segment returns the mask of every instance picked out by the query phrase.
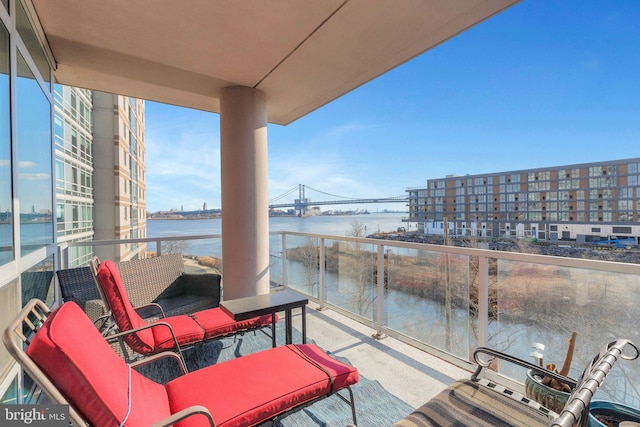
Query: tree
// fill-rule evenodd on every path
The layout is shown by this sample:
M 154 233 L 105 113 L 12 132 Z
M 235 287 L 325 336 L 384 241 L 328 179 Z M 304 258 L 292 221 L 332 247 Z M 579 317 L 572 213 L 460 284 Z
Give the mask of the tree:
M 170 240 L 162 242 L 162 254 L 184 254 L 188 246 L 188 242 L 185 240 Z
M 305 284 L 312 286 L 317 284 L 317 275 L 319 266 L 318 253 L 318 246 L 316 238 L 307 238 L 305 244 L 300 248 L 299 255 L 299 260 L 303 265 Z
M 356 311 L 359 315 L 366 315 L 371 309 L 376 297 L 376 287 L 374 282 L 375 262 L 375 258 L 372 252 L 362 250 L 361 243 L 357 242 L 348 246 L 349 250 L 344 252 L 340 257 L 340 272 L 346 276 L 350 280 L 349 297 L 350 304 Z M 363 224 L 356 220 L 351 223 L 352 227 L 350 235 L 353 237 L 364 237 L 366 228 Z

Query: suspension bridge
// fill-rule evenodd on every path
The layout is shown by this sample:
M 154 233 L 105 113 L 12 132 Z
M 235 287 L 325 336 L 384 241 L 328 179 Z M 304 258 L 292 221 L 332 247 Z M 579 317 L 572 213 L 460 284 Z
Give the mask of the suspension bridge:
M 269 201 L 269 209 L 277 209 L 293 207 L 297 215 L 303 215 L 307 213 L 309 206 L 333 205 L 348 204 L 377 203 L 407 203 L 409 200 L 407 195 L 376 198 L 356 198 L 341 196 L 321 191 L 303 184 L 300 184 L 279 196 L 274 198 Z M 310 190 L 316 193 L 321 194 L 323 198 L 329 198 L 329 200 L 311 200 L 306 194 L 306 190 Z M 286 202 L 282 200 L 284 199 L 297 196 L 292 202 Z

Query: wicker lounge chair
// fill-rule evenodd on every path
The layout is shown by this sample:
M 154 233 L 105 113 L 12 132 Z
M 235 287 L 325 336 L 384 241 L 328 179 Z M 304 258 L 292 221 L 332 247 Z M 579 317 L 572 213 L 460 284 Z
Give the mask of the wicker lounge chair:
M 100 262 L 95 258 L 91 265 L 103 297 L 109 307 L 112 317 L 121 333 L 128 332 L 123 338 L 126 343 L 135 353 L 145 356 L 168 350 L 175 350 L 181 355 L 181 347 L 193 345 L 207 340 L 272 326 L 272 315 L 261 316 L 241 321 L 236 321 L 218 307 L 200 311 L 187 315 L 166 316 L 159 304 L 149 304 L 157 308 L 160 318 L 156 321 L 149 323 L 142 318 L 130 303 L 117 267 L 111 260 Z M 274 321 L 278 320 L 276 315 Z
M 159 304 L 167 316 L 190 313 L 219 306 L 221 295 L 221 275 L 214 273 L 202 273 L 192 274 L 185 272 L 183 257 L 179 254 L 170 254 L 156 257 L 123 261 L 116 263 L 131 302 L 134 307 L 144 306 L 152 303 Z M 107 314 L 108 310 L 98 290 L 98 286 L 89 266 L 75 268 L 63 269 L 56 271 L 62 295 L 64 301 L 73 301 L 80 305 L 93 321 Z M 38 294 L 31 296 L 41 298 Z M 147 317 L 143 311 L 142 317 Z M 26 302 L 32 298 L 25 298 Z
M 115 263 L 122 278 L 131 302 L 134 307 L 152 303 L 160 304 L 167 316 L 182 314 L 187 314 L 218 306 L 221 298 L 221 275 L 214 273 L 202 273 L 192 274 L 185 272 L 184 261 L 181 254 L 170 254 L 154 257 L 122 261 Z
M 209 425 L 218 427 L 251 426 L 279 418 L 329 396 L 335 394 L 350 405 L 354 424 L 356 420 L 355 407 L 350 386 L 358 382 L 358 369 L 333 359 L 313 344 L 288 345 L 266 350 L 214 365 L 181 376 L 163 385 L 154 382 L 132 369 L 140 363 L 128 365 L 113 351 L 77 304 L 69 301 L 51 313 L 43 302 L 35 299 L 29 302 L 4 332 L 3 341 L 10 354 L 17 360 L 27 373 L 55 403 L 69 404 L 71 421 L 77 425 L 90 425 L 165 426 L 177 424 L 182 427 Z M 165 356 L 176 357 L 174 352 L 158 354 L 146 359 L 142 363 Z M 349 398 L 339 394 L 341 390 L 348 390 Z
M 79 305 L 93 322 L 101 320 L 108 314 L 105 306 L 97 287 L 94 276 L 90 268 L 89 266 L 66 269 L 56 270 L 62 298 L 64 302 L 72 301 Z
M 621 339 L 610 343 L 589 363 L 578 381 L 568 378 L 515 357 L 486 348 L 478 348 L 474 353 L 474 358 L 479 367 L 470 379 L 457 381 L 399 422 L 393 427 L 544 427 L 548 426 L 559 427 L 586 426 L 591 399 L 618 358 L 631 360 L 638 357 L 638 348 L 628 340 Z M 574 390 L 560 414 L 554 412 L 520 394 L 486 379 L 478 377 L 484 368 L 488 367 L 494 359 L 500 359 L 524 367 L 542 375 L 554 378 L 569 385 Z M 632 349 L 632 355 L 624 355 L 625 347 Z M 482 360 L 488 355 L 488 360 Z

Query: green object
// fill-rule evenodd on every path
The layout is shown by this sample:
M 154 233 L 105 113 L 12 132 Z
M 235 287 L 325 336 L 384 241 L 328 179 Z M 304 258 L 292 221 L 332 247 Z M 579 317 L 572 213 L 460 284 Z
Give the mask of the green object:
M 605 427 L 609 425 L 618 425 L 619 422 L 624 421 L 630 421 L 640 423 L 640 410 L 632 408 L 622 404 L 614 402 L 593 400 L 590 406 L 590 411 L 588 423 L 588 427 Z M 600 420 L 608 422 L 608 425 L 600 421 Z
M 534 373 L 529 369 L 526 374 L 525 387 L 525 395 L 529 398 L 535 401 L 549 409 L 559 414 L 567 402 L 570 395 L 570 393 L 561 391 L 541 383 L 542 379 L 540 375 Z

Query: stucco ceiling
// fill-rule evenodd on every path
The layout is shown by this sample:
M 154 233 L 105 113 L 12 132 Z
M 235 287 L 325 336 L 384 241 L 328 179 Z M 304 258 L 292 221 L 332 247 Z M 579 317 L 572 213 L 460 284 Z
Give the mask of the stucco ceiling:
M 268 118 L 271 123 L 287 124 L 301 117 L 512 5 L 519 0 L 150 0 L 31 0 L 56 63 L 55 78 L 59 83 L 120 94 L 219 113 L 219 94 L 222 87 L 239 85 L 257 88 L 266 93 Z

